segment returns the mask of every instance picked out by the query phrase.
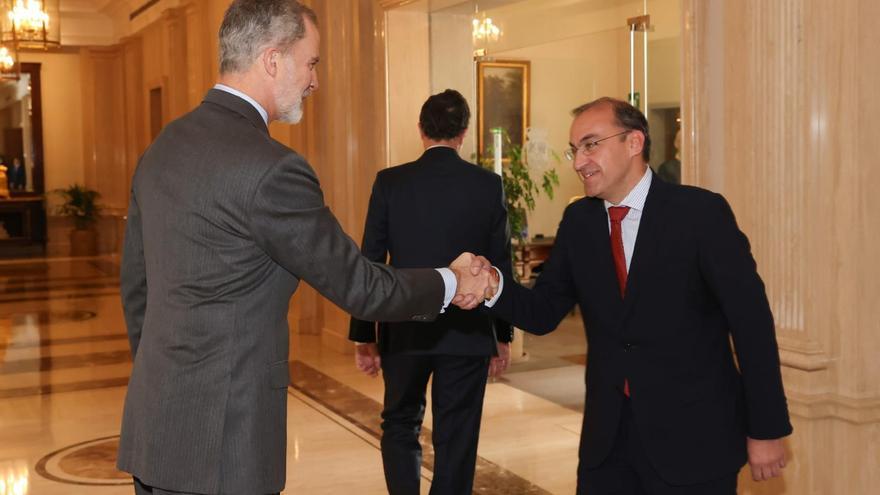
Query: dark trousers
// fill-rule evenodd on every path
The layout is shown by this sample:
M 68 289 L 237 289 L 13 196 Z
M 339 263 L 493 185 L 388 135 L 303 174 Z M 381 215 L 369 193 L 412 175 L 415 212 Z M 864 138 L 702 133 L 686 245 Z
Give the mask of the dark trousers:
M 472 490 L 483 401 L 487 379 L 489 356 L 462 356 L 387 354 L 382 356 L 382 364 L 385 393 L 382 428 L 381 450 L 387 487 L 391 495 L 419 495 L 422 452 L 418 439 L 425 411 L 427 384 L 432 375 L 432 395 L 434 466 L 430 495 L 457 495 L 470 494 Z
M 663 481 L 652 465 L 644 449 L 635 424 L 629 400 L 625 398 L 615 444 L 608 458 L 597 468 L 587 469 L 579 465 L 577 495 L 736 495 L 737 471 L 719 479 L 695 485 L 675 486 Z
M 135 477 L 134 480 L 135 495 L 198 495 L 185 492 L 180 492 L 164 490 L 159 488 L 151 487 L 142 483 L 139 479 Z

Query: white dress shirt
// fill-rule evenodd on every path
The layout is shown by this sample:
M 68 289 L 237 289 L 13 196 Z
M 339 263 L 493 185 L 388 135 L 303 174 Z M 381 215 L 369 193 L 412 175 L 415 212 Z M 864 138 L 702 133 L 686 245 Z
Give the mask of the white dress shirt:
M 621 223 L 621 227 L 627 273 L 629 271 L 638 233 L 640 222 L 651 183 L 653 174 L 649 166 L 640 181 L 636 185 L 622 201 L 618 204 L 613 204 L 607 201 L 604 202 L 607 215 L 609 207 L 616 206 L 625 206 L 631 208 Z M 609 233 L 611 227 L 609 218 Z

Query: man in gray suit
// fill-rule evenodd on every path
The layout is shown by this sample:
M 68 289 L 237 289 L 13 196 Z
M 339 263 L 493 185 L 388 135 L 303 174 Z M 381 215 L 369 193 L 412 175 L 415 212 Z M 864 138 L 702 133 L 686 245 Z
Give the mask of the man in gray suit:
M 290 299 L 301 278 L 346 311 L 364 320 L 431 321 L 451 302 L 469 310 L 495 289 L 489 286 L 488 261 L 465 253 L 448 268 L 397 270 L 363 259 L 356 244 L 345 234 L 324 202 L 316 175 L 303 157 L 269 137 L 267 123 L 275 119 L 295 124 L 302 117 L 302 99 L 316 89 L 319 39 L 314 13 L 294 0 L 235 0 L 226 13 L 220 31 L 221 81 L 195 110 L 167 126 L 141 158 L 133 180 L 121 277 L 121 294 L 134 364 L 126 398 L 117 466 L 135 477 L 135 493 L 264 494 L 281 492 L 285 483 L 287 385 L 289 381 L 287 313 Z

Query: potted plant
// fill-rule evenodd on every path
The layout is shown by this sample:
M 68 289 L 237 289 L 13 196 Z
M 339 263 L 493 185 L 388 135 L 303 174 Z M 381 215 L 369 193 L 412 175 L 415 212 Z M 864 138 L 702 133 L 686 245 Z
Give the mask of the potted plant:
M 74 228 L 70 233 L 71 256 L 89 256 L 97 254 L 97 232 L 94 225 L 100 214 L 101 207 L 96 200 L 101 196 L 98 192 L 77 184 L 74 184 L 64 189 L 57 189 L 52 192 L 61 197 L 63 201 L 56 209 L 56 213 L 65 216 L 71 217 L 74 222 Z
M 512 259 L 515 265 L 521 261 L 522 246 L 528 241 L 527 226 L 527 214 L 535 209 L 535 200 L 542 190 L 552 200 L 554 188 L 559 185 L 559 179 L 555 169 L 550 169 L 542 173 L 540 179 L 540 188 L 531 176 L 526 158 L 520 145 L 511 142 L 509 135 L 504 132 L 506 166 L 502 168 L 502 180 L 508 212 L 508 221 L 510 226 L 512 242 Z M 485 158 L 480 161 L 483 167 L 491 170 L 493 163 L 492 158 Z M 519 274 L 514 269 L 514 276 L 518 278 Z M 553 157 L 558 161 L 558 157 L 554 153 Z

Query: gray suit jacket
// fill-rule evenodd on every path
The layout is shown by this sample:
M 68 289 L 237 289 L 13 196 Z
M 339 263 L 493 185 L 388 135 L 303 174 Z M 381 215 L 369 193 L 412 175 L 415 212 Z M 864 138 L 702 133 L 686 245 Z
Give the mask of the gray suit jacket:
M 204 493 L 274 493 L 284 489 L 285 477 L 287 385 L 289 381 L 287 316 L 289 301 L 301 278 L 347 312 L 366 320 L 432 321 L 441 309 L 444 291 L 442 277 L 433 269 L 397 270 L 365 260 L 326 206 L 315 173 L 301 156 L 271 138 L 259 113 L 247 102 L 223 91 L 211 90 L 197 109 L 168 125 L 142 156 L 133 180 L 121 276 L 121 294 L 134 364 L 126 398 L 117 466 L 152 486 L 177 491 Z

